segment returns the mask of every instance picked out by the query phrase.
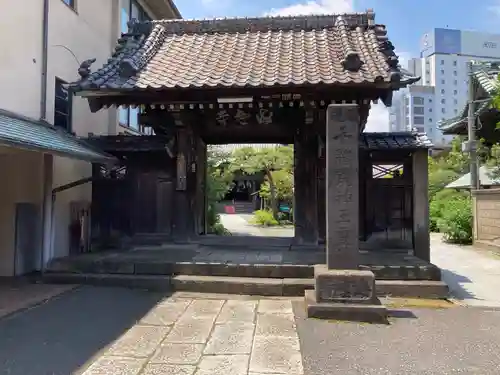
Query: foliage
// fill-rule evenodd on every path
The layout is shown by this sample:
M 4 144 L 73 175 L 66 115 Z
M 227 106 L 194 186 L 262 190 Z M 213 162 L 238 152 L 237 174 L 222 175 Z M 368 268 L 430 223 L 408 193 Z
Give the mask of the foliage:
M 430 202 L 429 210 L 430 218 L 430 229 L 433 233 L 439 231 L 438 223 L 440 219 L 442 219 L 443 214 L 449 202 L 458 199 L 468 198 L 468 192 L 464 191 L 459 191 L 452 189 L 444 189 L 439 191 L 438 191 Z
M 224 196 L 231 187 L 233 179 L 233 175 L 228 172 L 227 164 L 229 161 L 229 154 L 213 149 L 207 149 L 207 191 L 208 209 L 207 216 L 208 232 L 221 235 L 226 235 L 230 234 L 220 222 L 220 217 L 216 209 L 216 205 Z
M 277 176 L 280 180 L 280 186 L 288 179 L 281 173 L 288 173 L 290 182 L 293 178 L 293 147 L 289 146 L 280 146 L 272 148 L 255 149 L 250 147 L 238 149 L 233 152 L 231 164 L 229 168 L 232 173 L 241 172 L 245 174 L 250 175 L 260 172 L 264 173 L 268 187 L 271 210 L 275 219 L 278 217 L 278 192 L 277 183 L 274 178 Z M 272 173 L 280 171 L 281 174 Z M 285 191 L 284 187 L 282 190 Z
M 254 212 L 254 215 L 252 219 L 252 223 L 257 225 L 266 226 L 275 226 L 279 225 L 279 221 L 275 218 L 272 211 L 270 210 L 258 210 Z
M 293 200 L 293 175 L 287 170 L 280 170 L 271 172 L 273 181 L 274 181 L 276 189 L 276 197 L 279 201 L 286 202 L 291 204 Z M 271 189 L 269 181 L 265 181 L 261 186 L 259 193 L 263 199 L 271 199 Z
M 470 197 L 448 200 L 447 203 L 442 212 L 442 217 L 439 219 L 437 224 L 439 229 L 444 235 L 445 240 L 450 242 L 464 244 L 472 244 L 473 226 L 472 203 Z
M 429 201 L 432 201 L 436 194 L 446 187 L 445 186 L 459 178 L 461 176 L 453 170 L 445 169 L 437 169 L 433 172 L 429 172 L 429 185 L 428 189 L 429 193 Z

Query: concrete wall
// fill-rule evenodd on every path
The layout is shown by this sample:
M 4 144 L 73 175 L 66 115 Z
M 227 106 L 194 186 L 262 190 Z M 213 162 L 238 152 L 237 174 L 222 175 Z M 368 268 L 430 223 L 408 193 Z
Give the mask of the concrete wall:
M 59 0 L 51 0 L 49 23 L 47 118 L 52 124 L 54 117 L 54 103 L 55 81 L 56 77 L 68 82 L 76 81 L 79 77 L 77 71 L 81 62 L 90 58 L 97 58 L 91 69 L 96 69 L 102 66 L 109 57 L 119 34 L 119 0 L 92 0 L 78 1 L 76 12 Z M 55 257 L 67 255 L 69 241 L 70 203 L 76 201 L 91 202 L 91 184 L 87 184 L 57 194 L 54 210 L 56 219 L 53 224 L 53 244 Z M 116 134 L 117 121 L 116 114 L 116 109 L 104 110 L 94 113 L 90 112 L 87 101 L 78 97 L 74 97 L 72 111 L 72 131 L 79 136 L 87 136 L 89 132 L 96 134 Z M 54 157 L 54 187 L 61 186 L 91 175 L 91 164 L 66 158 Z
M 76 9 L 69 8 L 62 0 L 49 0 L 49 28 L 46 121 L 52 124 L 54 120 L 55 77 L 70 82 L 80 79 L 77 72 L 81 62 L 91 58 L 97 58 L 91 69 L 95 70 L 101 67 L 111 55 L 120 33 L 121 0 L 80 0 L 76 2 Z M 2 0 L 3 8 L 9 10 L 0 14 L 2 57 L 0 61 L 0 108 L 8 110 L 35 119 L 40 119 L 42 52 L 43 0 L 38 0 L 27 6 L 24 2 L 16 0 Z M 41 214 L 42 208 L 43 166 L 43 154 L 4 147 L 0 147 L 0 170 L 10 183 L 0 185 L 0 277 L 13 275 L 15 204 L 21 202 L 36 203 Z M 56 257 L 68 255 L 70 214 L 70 202 L 91 202 L 91 185 L 87 184 L 57 194 L 54 210 L 53 235 L 53 252 Z M 89 134 L 116 134 L 125 130 L 118 125 L 117 109 L 102 110 L 97 113 L 91 113 L 86 100 L 74 96 L 72 110 L 72 131 L 83 138 Z M 53 188 L 61 186 L 91 175 L 91 164 L 66 158 L 54 157 L 53 176 Z M 140 1 L 152 18 L 156 18 L 147 5 L 153 4 L 163 11 L 170 9 L 167 3 L 162 5 L 156 0 Z
M 4 147 L 0 146 L 0 170 L 3 176 L 9 176 L 5 183 L 0 184 L 0 276 L 12 276 L 14 271 L 15 223 L 15 207 L 16 203 L 34 203 L 41 209 L 42 191 L 42 185 L 34 182 L 42 180 L 42 171 L 43 155 L 40 153 Z M 33 235 L 38 237 L 39 233 L 33 233 Z
M 474 234 L 474 241 L 480 244 L 496 246 L 500 246 L 500 189 L 487 189 L 487 190 L 473 191 Z

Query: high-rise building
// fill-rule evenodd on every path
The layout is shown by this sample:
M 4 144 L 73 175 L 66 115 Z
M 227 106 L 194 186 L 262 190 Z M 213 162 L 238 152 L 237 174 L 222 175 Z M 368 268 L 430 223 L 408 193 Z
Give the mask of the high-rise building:
M 402 100 L 396 102 L 392 112 L 402 113 L 402 121 L 407 129 L 415 129 L 425 131 L 436 147 L 448 145 L 453 136 L 444 136 L 437 126 L 439 121 L 456 116 L 463 108 L 466 103 L 468 92 L 467 61 L 500 61 L 500 34 L 491 34 L 469 31 L 437 28 L 421 37 L 420 57 L 409 60 L 407 68 L 411 73 L 423 77 L 419 82 L 405 90 L 402 94 Z

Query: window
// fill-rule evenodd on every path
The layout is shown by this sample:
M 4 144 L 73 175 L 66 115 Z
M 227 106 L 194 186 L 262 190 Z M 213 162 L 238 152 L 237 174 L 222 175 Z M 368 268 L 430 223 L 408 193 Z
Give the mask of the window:
M 429 98 L 429 103 L 432 103 L 432 98 Z
M 128 27 L 127 23 L 132 19 L 135 19 L 139 21 L 146 21 L 151 19 L 136 0 L 122 0 L 121 17 L 121 33 L 128 33 Z M 139 121 L 138 117 L 140 112 L 140 108 L 124 108 L 120 107 L 119 112 L 119 124 L 137 131 L 141 131 L 145 128 L 139 126 Z
M 430 123 L 432 123 L 432 118 L 429 118 L 428 121 Z
M 453 62 L 453 66 L 457 66 L 457 62 L 455 59 Z
M 444 98 L 442 99 L 441 100 L 442 105 L 443 104 L 447 103 L 446 102 Z
M 414 107 L 413 109 L 413 113 L 419 115 L 423 115 L 424 113 L 424 107 Z
M 442 108 L 441 111 L 444 115 L 446 112 L 445 108 Z
M 66 86 L 67 84 L 66 82 L 56 77 L 55 82 L 54 119 L 54 126 L 63 129 L 67 131 L 71 131 L 71 99 Z
M 413 104 L 416 105 L 424 105 L 424 98 L 420 97 L 414 97 L 413 100 Z
M 417 131 L 417 132 L 422 133 L 424 133 L 424 127 L 416 127 Z
M 441 60 L 440 63 L 442 65 L 444 65 L 445 61 L 444 63 L 444 60 Z
M 457 74 L 457 71 L 455 71 L 453 72 L 454 76 L 457 76 L 458 72 Z
M 445 85 L 443 84 L 445 84 L 445 80 L 443 78 L 441 81 L 441 84 Z
M 441 69 L 441 74 L 443 74 L 444 76 L 445 72 L 444 69 Z
M 458 112 L 458 110 L 456 109 L 454 109 L 454 113 L 457 114 Z
M 456 90 L 454 90 L 454 95 L 457 95 L 458 93 L 458 91 Z
M 456 80 L 454 80 L 454 85 L 457 85 L 458 83 L 458 81 Z
M 431 108 L 429 108 L 429 112 L 432 112 L 434 110 Z
M 415 116 L 414 115 L 413 120 L 414 125 L 424 125 L 424 117 L 420 116 Z
M 426 70 L 426 75 L 429 76 L 430 75 L 430 71 L 428 70 Z
M 441 94 L 445 94 L 445 90 L 443 89 L 441 89 Z
M 458 104 L 458 100 L 456 99 L 454 99 L 454 104 L 457 105 Z
M 64 3 L 73 9 L 76 9 L 76 0 L 62 0 Z

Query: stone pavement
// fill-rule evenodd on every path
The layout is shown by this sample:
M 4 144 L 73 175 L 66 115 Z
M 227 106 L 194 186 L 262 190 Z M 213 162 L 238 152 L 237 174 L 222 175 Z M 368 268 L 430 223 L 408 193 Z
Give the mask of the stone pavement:
M 158 374 L 175 375 L 254 375 L 273 374 L 303 375 L 302 362 L 291 302 L 286 300 L 252 300 L 188 299 L 166 299 L 156 306 L 134 326 L 121 337 L 82 374 L 87 375 L 118 374 L 123 375 L 154 375 Z
M 431 262 L 442 269 L 443 280 L 447 283 L 454 298 L 467 305 L 474 306 L 479 306 L 500 307 L 500 259 L 489 254 L 473 248 L 469 246 L 461 246 L 444 243 L 439 234 L 431 234 Z
M 261 299 L 243 296 L 230 296 L 181 293 L 170 296 L 146 291 L 115 288 L 80 287 L 34 308 L 0 319 L 0 374 L 17 375 L 80 375 L 177 374 L 211 374 L 246 374 L 255 375 L 302 374 L 309 375 L 364 374 L 431 375 L 460 373 L 486 375 L 500 373 L 500 311 L 478 308 L 456 307 L 445 309 L 412 309 L 397 319 L 391 319 L 391 325 L 373 325 L 306 319 L 303 299 Z

